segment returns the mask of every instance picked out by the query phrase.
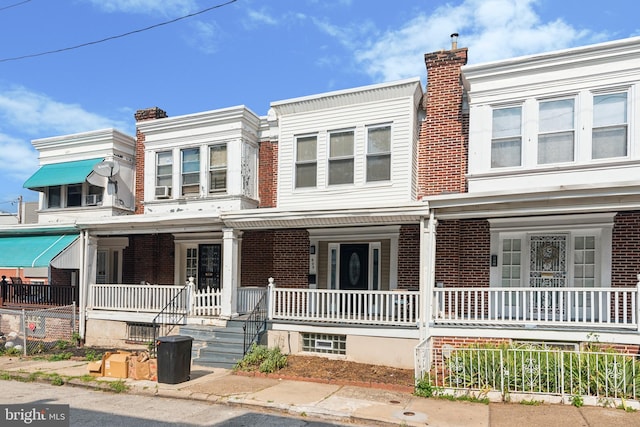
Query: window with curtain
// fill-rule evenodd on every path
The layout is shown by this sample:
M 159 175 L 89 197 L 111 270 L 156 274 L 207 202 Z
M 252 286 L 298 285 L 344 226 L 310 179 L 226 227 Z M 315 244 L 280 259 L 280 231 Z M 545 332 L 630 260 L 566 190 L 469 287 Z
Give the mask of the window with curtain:
M 329 169 L 328 173 L 329 177 L 328 185 L 353 184 L 354 180 L 354 131 L 349 131 L 331 132 L 329 135 Z
M 592 140 L 592 158 L 597 159 L 617 157 L 623 157 L 627 155 L 627 134 L 628 130 L 627 117 L 627 92 L 616 93 L 597 95 L 593 97 L 593 117 Z
M 317 180 L 317 136 L 312 136 L 296 137 L 296 159 L 295 186 L 296 188 L 315 187 Z
M 522 161 L 522 107 L 519 106 L 515 107 L 493 109 L 492 123 L 491 164 L 491 168 L 511 167 L 520 166 Z
M 166 187 L 171 188 L 172 184 L 172 178 L 173 170 L 172 172 L 173 159 L 171 150 L 164 152 L 160 152 L 156 154 L 156 187 Z
M 574 99 L 562 99 L 560 100 L 545 101 L 539 103 L 538 140 L 538 164 L 543 164 L 569 162 L 574 161 L 574 151 L 575 131 L 574 126 L 575 118 Z
M 367 146 L 366 169 L 366 178 L 367 182 L 384 181 L 390 180 L 391 158 L 391 126 L 381 126 L 371 127 L 367 129 Z
M 200 152 L 199 148 L 190 148 L 181 150 L 182 160 L 182 195 L 196 195 L 199 193 L 200 175 Z
M 227 144 L 219 144 L 209 147 L 209 193 L 223 192 L 226 190 L 227 172 Z

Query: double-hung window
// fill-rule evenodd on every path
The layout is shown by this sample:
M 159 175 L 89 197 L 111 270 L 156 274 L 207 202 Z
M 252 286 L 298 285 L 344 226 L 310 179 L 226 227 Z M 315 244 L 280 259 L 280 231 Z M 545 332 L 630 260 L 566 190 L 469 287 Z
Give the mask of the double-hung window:
M 391 159 L 391 125 L 370 127 L 367 130 L 367 145 L 366 168 L 366 178 L 367 182 L 382 181 L 386 181 L 390 180 Z
M 623 157 L 627 155 L 627 92 L 596 95 L 593 98 L 593 117 L 592 140 L 592 158 L 597 159 L 617 157 Z
M 52 186 L 47 188 L 47 208 L 58 208 L 62 207 L 61 186 Z
M 492 125 L 491 158 L 491 167 L 495 168 L 520 166 L 522 161 L 522 107 L 518 106 L 517 107 L 499 108 L 493 110 Z
M 156 196 L 161 197 L 167 197 L 171 195 L 172 180 L 173 172 L 173 156 L 171 151 L 166 151 L 156 153 Z
M 349 184 L 353 184 L 354 180 L 354 130 L 345 131 L 331 132 L 329 135 L 329 167 L 328 176 L 329 178 L 328 185 Z
M 223 192 L 226 190 L 227 176 L 227 144 L 218 144 L 209 147 L 209 192 L 212 193 Z
M 199 194 L 200 180 L 200 152 L 199 148 L 190 148 L 181 150 L 182 162 L 182 195 L 195 195 Z
M 553 163 L 570 162 L 574 160 L 575 132 L 574 126 L 575 120 L 574 98 L 539 102 L 539 123 L 538 146 L 538 164 L 546 164 Z
M 296 166 L 295 186 L 296 188 L 315 187 L 317 180 L 317 136 L 313 135 L 314 136 L 302 136 L 296 138 Z
M 71 184 L 67 186 L 67 199 L 66 207 L 78 207 L 82 205 L 82 192 L 83 184 Z

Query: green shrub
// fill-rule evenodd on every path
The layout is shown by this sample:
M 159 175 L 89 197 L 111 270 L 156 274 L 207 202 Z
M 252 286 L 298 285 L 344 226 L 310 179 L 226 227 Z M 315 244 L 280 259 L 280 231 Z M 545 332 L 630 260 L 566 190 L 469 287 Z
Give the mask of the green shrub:
M 282 354 L 280 348 L 276 347 L 270 349 L 265 346 L 253 344 L 249 352 L 236 365 L 233 369 L 245 371 L 252 371 L 257 370 L 263 373 L 272 373 L 286 366 L 287 360 L 286 355 Z

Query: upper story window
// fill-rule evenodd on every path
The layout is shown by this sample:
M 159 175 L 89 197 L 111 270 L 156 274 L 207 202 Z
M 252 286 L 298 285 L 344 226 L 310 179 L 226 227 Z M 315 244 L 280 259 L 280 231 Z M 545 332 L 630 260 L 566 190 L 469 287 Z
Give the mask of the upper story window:
M 538 143 L 538 164 L 546 164 L 553 163 L 570 162 L 574 160 L 574 149 L 575 133 L 574 124 L 575 120 L 574 105 L 574 98 L 539 102 Z
M 67 196 L 66 201 L 67 201 L 66 205 L 69 207 L 77 207 L 82 206 L 82 190 L 83 184 L 74 184 L 72 185 L 67 185 Z
M 61 198 L 62 192 L 61 193 L 62 186 L 52 186 L 47 188 L 47 208 L 58 208 L 62 207 L 62 196 Z
M 296 188 L 315 187 L 317 180 L 317 136 L 312 136 L 296 137 L 296 159 L 295 186 Z
M 169 197 L 171 194 L 172 181 L 173 165 L 173 156 L 171 151 L 164 152 L 160 152 L 156 154 L 156 197 Z
M 592 140 L 592 159 L 599 159 L 617 157 L 623 157 L 627 155 L 627 134 L 628 130 L 627 119 L 627 92 L 596 95 L 593 98 L 593 117 Z
M 227 144 L 218 144 L 209 147 L 209 193 L 218 192 L 222 192 L 226 190 L 227 176 Z
M 492 126 L 491 155 L 491 167 L 494 168 L 520 166 L 522 161 L 522 107 L 519 106 L 515 107 L 493 109 Z
M 199 148 L 190 148 L 181 150 L 182 174 L 181 179 L 182 177 L 182 195 L 188 195 L 199 194 L 200 186 L 200 152 Z
M 102 203 L 103 199 L 104 189 L 101 187 L 93 185 L 89 185 L 88 189 L 88 193 L 85 200 L 85 205 L 90 206 L 98 205 Z
M 328 173 L 329 181 L 329 185 L 346 184 L 352 184 L 354 181 L 354 130 L 346 131 L 333 132 L 329 134 L 329 168 Z
M 366 178 L 367 182 L 382 181 L 390 180 L 391 160 L 391 125 L 369 127 L 367 130 L 367 144 L 366 167 Z

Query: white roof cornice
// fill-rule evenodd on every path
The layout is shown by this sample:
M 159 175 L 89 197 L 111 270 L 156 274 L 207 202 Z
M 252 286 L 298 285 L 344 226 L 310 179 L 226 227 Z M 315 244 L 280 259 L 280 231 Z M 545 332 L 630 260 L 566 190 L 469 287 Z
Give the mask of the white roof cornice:
M 278 101 L 271 103 L 271 108 L 276 111 L 278 115 L 283 115 L 324 109 L 335 108 L 348 105 L 387 100 L 391 98 L 406 97 L 413 97 L 415 104 L 419 103 L 423 93 L 421 83 L 419 77 L 403 80 L 336 91 Z
M 256 129 L 260 126 L 260 117 L 244 105 L 185 115 L 138 122 L 136 126 L 138 130 L 146 135 L 170 131 L 183 130 L 199 127 L 224 124 L 230 122 L 244 122 L 249 124 Z

